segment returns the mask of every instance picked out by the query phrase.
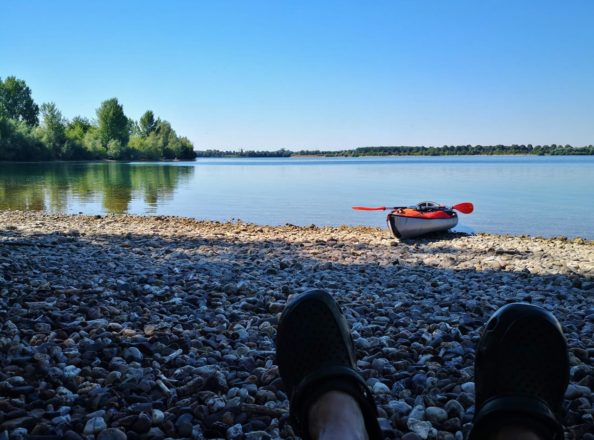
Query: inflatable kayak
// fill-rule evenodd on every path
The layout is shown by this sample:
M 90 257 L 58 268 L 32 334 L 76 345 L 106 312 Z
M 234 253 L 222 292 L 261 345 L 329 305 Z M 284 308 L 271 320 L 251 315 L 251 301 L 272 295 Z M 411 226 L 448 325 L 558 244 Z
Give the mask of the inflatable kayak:
M 438 205 L 428 206 L 426 201 L 414 208 L 404 208 L 396 209 L 390 212 L 387 217 L 388 227 L 396 238 L 412 238 L 429 233 L 446 231 L 456 226 L 458 222 L 458 216 L 453 210 L 442 207 Z
M 421 202 L 415 206 L 403 207 L 387 207 L 383 206 L 377 207 L 353 206 L 352 209 L 356 210 L 367 211 L 390 210 L 387 219 L 389 228 L 395 237 L 400 238 L 411 238 L 434 232 L 446 231 L 456 226 L 458 222 L 458 216 L 455 210 L 469 215 L 474 209 L 473 203 L 468 202 L 459 203 L 450 207 L 438 204 L 434 202 Z

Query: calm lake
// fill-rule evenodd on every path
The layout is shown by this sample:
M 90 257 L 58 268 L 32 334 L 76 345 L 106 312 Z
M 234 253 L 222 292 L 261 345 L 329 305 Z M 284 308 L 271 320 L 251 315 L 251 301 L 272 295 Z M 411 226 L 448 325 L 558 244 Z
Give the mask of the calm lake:
M 353 211 L 352 205 L 381 206 L 411 205 L 428 199 L 449 205 L 467 201 L 475 203 L 475 213 L 461 216 L 458 230 L 480 232 L 594 238 L 594 157 L 481 156 L 474 157 L 324 158 L 268 159 L 201 159 L 194 162 L 160 163 L 0 163 L 0 209 L 41 210 L 53 212 L 95 214 L 124 213 L 159 215 L 174 215 L 221 221 L 236 219 L 262 224 L 331 225 L 358 225 L 385 226 L 385 213 Z

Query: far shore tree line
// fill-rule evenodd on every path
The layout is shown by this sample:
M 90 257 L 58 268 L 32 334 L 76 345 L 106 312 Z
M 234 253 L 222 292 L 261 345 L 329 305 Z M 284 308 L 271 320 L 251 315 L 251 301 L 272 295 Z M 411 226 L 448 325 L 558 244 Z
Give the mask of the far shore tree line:
M 122 106 L 115 97 L 102 102 L 96 112 L 96 120 L 92 120 L 79 115 L 68 121 L 53 102 L 37 105 L 32 98 L 30 89 L 23 80 L 10 76 L 3 80 L 0 77 L 0 160 L 17 161 L 60 160 L 99 160 L 103 159 L 124 160 L 140 160 L 195 159 L 195 154 L 192 143 L 185 137 L 178 136 L 169 122 L 156 117 L 152 111 L 146 111 L 137 122 L 125 116 Z
M 568 145 L 483 145 L 431 146 L 374 146 L 334 151 L 316 150 L 292 151 L 284 148 L 274 151 L 252 150 L 228 151 L 213 149 L 194 151 L 192 143 L 185 137 L 178 136 L 169 122 L 156 117 L 152 111 L 146 111 L 137 122 L 128 118 L 116 97 L 101 102 L 94 121 L 79 115 L 68 121 L 53 102 L 45 103 L 39 106 L 32 100 L 31 91 L 24 81 L 10 76 L 0 81 L 0 160 L 12 161 L 65 160 L 158 160 L 233 157 L 239 158 L 316 156 L 321 157 L 481 155 L 594 155 L 594 145 L 575 147 Z
M 196 152 L 198 158 L 246 158 L 305 157 L 309 156 L 318 157 L 354 157 L 377 156 L 451 156 L 474 155 L 538 155 L 542 156 L 565 155 L 594 155 L 594 146 L 574 147 L 570 145 L 517 145 L 474 146 L 467 145 L 435 147 L 415 146 L 392 146 L 362 147 L 353 149 L 336 151 L 310 150 L 293 151 L 286 149 L 281 149 L 274 151 L 246 150 L 234 151 L 227 151 L 212 149 Z

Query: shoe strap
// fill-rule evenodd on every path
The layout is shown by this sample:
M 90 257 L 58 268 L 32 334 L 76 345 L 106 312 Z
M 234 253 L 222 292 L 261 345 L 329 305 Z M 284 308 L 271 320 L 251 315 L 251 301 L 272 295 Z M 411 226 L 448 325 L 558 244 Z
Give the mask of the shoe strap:
M 524 426 L 537 432 L 544 440 L 552 440 L 563 439 L 563 428 L 544 400 L 531 396 L 518 396 L 500 396 L 487 400 L 476 414 L 473 428 L 469 436 L 469 440 L 481 440 L 486 438 L 496 430 L 504 426 L 515 425 Z

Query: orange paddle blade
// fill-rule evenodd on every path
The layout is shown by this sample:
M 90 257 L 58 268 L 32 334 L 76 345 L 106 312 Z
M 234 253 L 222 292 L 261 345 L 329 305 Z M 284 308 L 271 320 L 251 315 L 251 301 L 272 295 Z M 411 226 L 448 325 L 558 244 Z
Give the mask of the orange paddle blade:
M 463 202 L 452 206 L 452 208 L 465 214 L 469 214 L 473 212 L 474 208 L 473 204 L 469 202 Z

